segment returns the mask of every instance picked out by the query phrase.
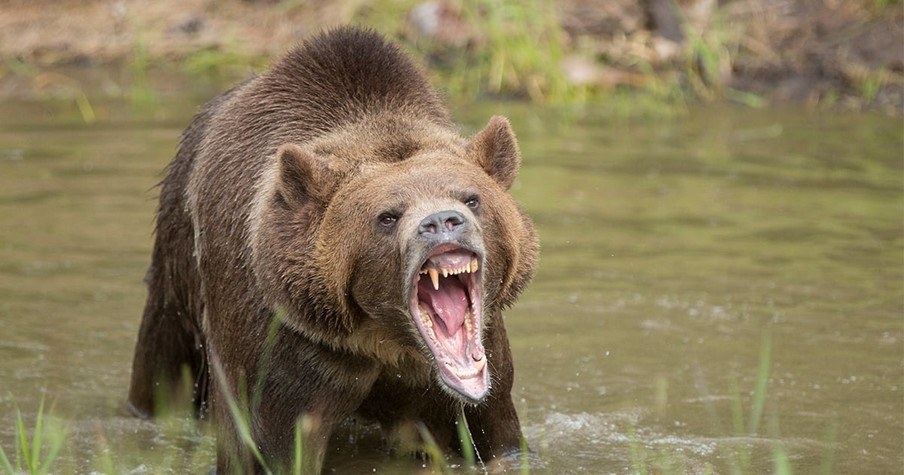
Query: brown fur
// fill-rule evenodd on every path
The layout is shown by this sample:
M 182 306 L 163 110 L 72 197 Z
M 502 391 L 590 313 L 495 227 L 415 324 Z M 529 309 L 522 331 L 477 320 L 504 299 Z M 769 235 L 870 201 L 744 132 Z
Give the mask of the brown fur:
M 354 413 L 379 421 L 388 432 L 409 430 L 412 421 L 422 422 L 444 447 L 457 447 L 455 420 L 462 406 L 483 461 L 519 450 L 521 433 L 510 395 L 513 367 L 501 311 L 513 303 L 532 276 L 538 248 L 532 225 L 507 192 L 517 173 L 520 157 L 512 129 L 504 118 L 496 117 L 470 141 L 459 136 L 434 91 L 410 61 L 396 48 L 372 32 L 343 28 L 318 36 L 292 52 L 265 73 L 238 86 L 209 103 L 188 128 L 162 186 L 154 252 L 148 275 L 149 293 L 135 354 L 129 404 L 135 414 L 150 417 L 159 401 L 158 385 L 179 390 L 182 367 L 187 365 L 193 375 L 195 404 L 209 403 L 219 428 L 218 467 L 222 472 L 260 470 L 238 436 L 226 401 L 250 399 L 253 437 L 270 469 L 289 465 L 296 422 L 303 419 L 306 472 L 318 472 L 330 433 L 344 419 Z M 413 241 L 422 218 L 439 210 L 452 210 L 468 218 L 468 239 L 483 253 L 483 339 L 493 388 L 482 401 L 469 403 L 444 386 L 406 308 L 407 276 L 416 274 L 421 243 Z M 377 217 L 390 211 L 399 218 L 391 228 L 379 226 Z M 480 197 L 477 212 L 464 204 L 471 195 Z

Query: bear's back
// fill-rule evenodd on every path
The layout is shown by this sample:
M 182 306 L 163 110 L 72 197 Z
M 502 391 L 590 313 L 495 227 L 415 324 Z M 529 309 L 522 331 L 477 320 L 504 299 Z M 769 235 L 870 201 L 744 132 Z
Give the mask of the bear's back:
M 284 141 L 287 137 L 297 142 L 303 142 L 350 124 L 384 113 L 413 120 L 426 121 L 447 127 L 452 125 L 446 109 L 420 69 L 396 46 L 376 32 L 343 26 L 315 36 L 292 50 L 265 72 L 247 84 L 227 114 L 241 125 L 253 120 L 259 129 L 251 129 L 256 134 L 274 134 Z

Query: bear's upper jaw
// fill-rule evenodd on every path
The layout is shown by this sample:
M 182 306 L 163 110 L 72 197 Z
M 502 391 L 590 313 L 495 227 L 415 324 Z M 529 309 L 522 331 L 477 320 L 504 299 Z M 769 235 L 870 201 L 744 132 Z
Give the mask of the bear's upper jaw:
M 410 312 L 421 335 L 434 358 L 439 376 L 450 389 L 471 401 L 479 402 L 489 390 L 489 377 L 486 357 L 481 339 L 482 332 L 481 303 L 481 269 L 479 256 L 473 252 L 451 244 L 444 244 L 434 249 L 414 277 L 411 290 Z

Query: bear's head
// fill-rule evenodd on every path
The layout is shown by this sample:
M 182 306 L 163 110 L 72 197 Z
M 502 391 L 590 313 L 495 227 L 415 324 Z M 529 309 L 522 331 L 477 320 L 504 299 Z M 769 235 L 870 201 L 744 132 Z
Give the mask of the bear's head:
M 506 118 L 496 117 L 469 141 L 445 134 L 419 134 L 434 138 L 384 141 L 377 147 L 368 147 L 366 138 L 355 148 L 346 137 L 328 144 L 284 145 L 277 151 L 273 176 L 265 179 L 252 216 L 253 249 L 256 273 L 274 304 L 284 309 L 287 325 L 320 342 L 342 348 L 342 341 L 364 341 L 352 335 L 366 331 L 374 345 L 384 345 L 383 352 L 413 350 L 431 363 L 442 385 L 459 398 L 477 403 L 490 391 L 490 376 L 483 338 L 486 330 L 516 298 L 532 276 L 539 249 L 533 227 L 508 192 L 521 164 L 516 139 Z

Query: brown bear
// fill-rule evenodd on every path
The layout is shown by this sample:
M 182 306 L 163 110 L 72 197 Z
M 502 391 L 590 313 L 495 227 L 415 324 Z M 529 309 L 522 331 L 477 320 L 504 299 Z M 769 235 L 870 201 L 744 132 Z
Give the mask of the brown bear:
M 424 75 L 398 48 L 372 31 L 341 27 L 312 38 L 265 71 L 212 100 L 191 122 L 162 183 L 152 260 L 146 279 L 149 290 L 134 357 L 128 407 L 136 416 L 151 417 L 162 401 L 187 387 L 201 413 L 208 407 L 218 428 L 218 473 L 277 471 L 293 466 L 296 437 L 299 433 L 305 473 L 319 473 L 331 432 L 350 415 L 378 422 L 391 440 L 410 433 L 431 435 L 443 450 L 459 448 L 456 421 L 465 417 L 479 457 L 484 461 L 519 451 L 522 435 L 511 397 L 513 364 L 502 316 L 531 279 L 539 251 L 533 224 L 508 193 L 520 166 L 519 148 L 507 119 L 495 117 L 471 139 L 462 138 Z

